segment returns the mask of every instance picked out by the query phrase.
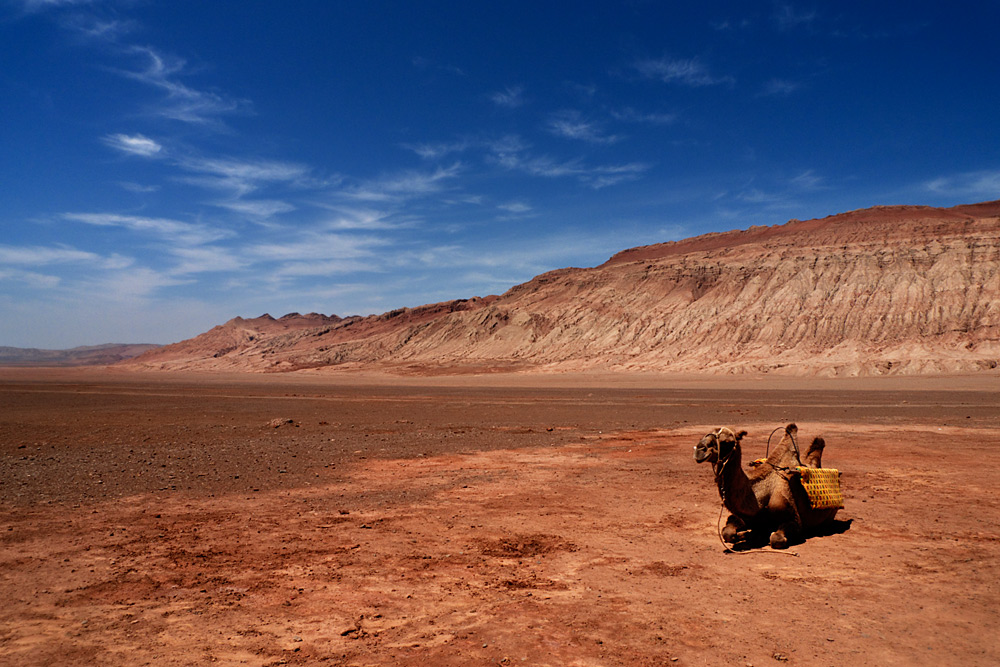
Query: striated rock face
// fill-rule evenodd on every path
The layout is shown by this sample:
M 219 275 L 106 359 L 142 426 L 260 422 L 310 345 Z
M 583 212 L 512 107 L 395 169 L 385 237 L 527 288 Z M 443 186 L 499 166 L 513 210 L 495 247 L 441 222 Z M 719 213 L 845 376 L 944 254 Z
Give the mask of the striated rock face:
M 34 366 L 63 367 L 108 365 L 137 356 L 149 350 L 156 349 L 161 346 L 152 344 L 106 344 L 94 346 L 83 346 L 70 349 L 55 350 L 28 348 L 0 347 L 0 366 Z
M 774 372 L 795 374 L 852 375 L 970 372 L 995 369 L 1000 359 L 1000 201 L 945 209 L 907 206 L 873 208 L 825 218 L 709 235 L 622 251 L 600 266 L 589 269 L 563 269 L 543 274 L 497 297 L 477 298 L 396 311 L 379 316 L 343 319 L 316 315 L 231 321 L 196 338 L 148 353 L 131 362 L 147 367 L 270 371 L 312 368 L 372 366 L 416 372 L 538 369 L 560 371 L 592 369 L 729 373 Z

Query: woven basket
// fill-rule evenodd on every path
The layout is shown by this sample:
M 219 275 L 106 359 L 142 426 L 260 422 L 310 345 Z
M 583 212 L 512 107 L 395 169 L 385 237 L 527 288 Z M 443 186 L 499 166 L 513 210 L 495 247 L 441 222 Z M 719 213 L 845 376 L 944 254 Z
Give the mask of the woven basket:
M 821 468 L 811 468 L 802 466 L 796 468 L 800 474 L 801 483 L 809 498 L 810 504 L 813 509 L 840 509 L 844 507 L 843 496 L 840 487 L 840 474 L 837 469 Z

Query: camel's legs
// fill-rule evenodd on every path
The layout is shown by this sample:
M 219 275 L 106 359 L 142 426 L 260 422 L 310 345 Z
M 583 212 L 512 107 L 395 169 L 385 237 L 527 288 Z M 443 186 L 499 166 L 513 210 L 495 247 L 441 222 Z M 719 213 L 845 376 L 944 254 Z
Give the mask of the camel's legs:
M 791 545 L 801 541 L 801 531 L 799 525 L 793 521 L 789 521 L 784 523 L 770 535 L 770 546 L 775 549 L 784 549 Z
M 739 518 L 734 515 L 730 515 L 727 520 L 725 525 L 722 531 L 722 535 L 724 542 L 732 544 L 736 542 L 745 539 L 746 529 L 745 523 Z

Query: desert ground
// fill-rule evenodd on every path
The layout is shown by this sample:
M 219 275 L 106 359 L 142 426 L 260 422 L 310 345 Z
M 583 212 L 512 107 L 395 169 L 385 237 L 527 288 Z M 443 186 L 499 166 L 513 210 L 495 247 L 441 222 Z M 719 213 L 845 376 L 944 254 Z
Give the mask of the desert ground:
M 149 374 L 108 370 L 0 369 L 0 665 L 755 665 L 1000 665 L 1000 503 L 995 476 L 1000 468 L 1000 376 L 820 380 L 716 377 L 488 374 L 459 377 L 398 377 L 358 374 L 231 375 Z M 746 429 L 745 455 L 763 455 L 769 432 L 794 420 L 802 438 L 826 437 L 825 466 L 841 469 L 845 504 L 838 527 L 781 553 L 765 549 L 727 554 L 718 536 L 720 501 L 709 466 L 693 463 L 693 446 L 706 431 L 722 425 Z

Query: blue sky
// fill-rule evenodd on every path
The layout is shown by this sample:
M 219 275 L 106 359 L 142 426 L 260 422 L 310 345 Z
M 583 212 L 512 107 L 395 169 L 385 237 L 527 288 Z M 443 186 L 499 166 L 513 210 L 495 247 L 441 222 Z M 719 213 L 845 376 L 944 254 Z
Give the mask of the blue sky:
M 1000 2 L 703 2 L 392 2 L 386 1 L 0 0 L 0 345 L 57 348 L 112 342 L 172 342 L 198 334 L 234 316 L 307 312 L 366 314 L 450 299 L 497 293 L 549 269 L 600 264 L 617 250 L 717 231 L 810 218 L 878 204 L 952 205 L 1000 198 L 1000 59 L 995 48 Z

